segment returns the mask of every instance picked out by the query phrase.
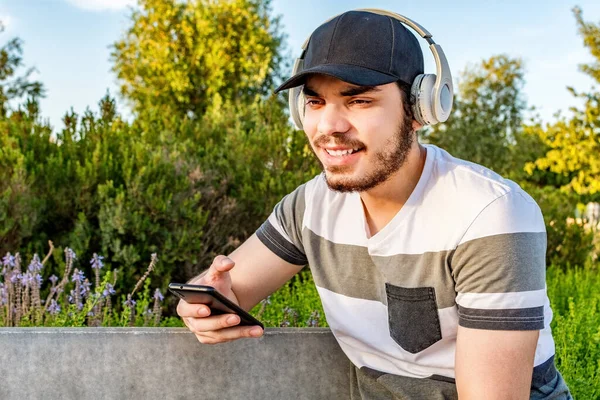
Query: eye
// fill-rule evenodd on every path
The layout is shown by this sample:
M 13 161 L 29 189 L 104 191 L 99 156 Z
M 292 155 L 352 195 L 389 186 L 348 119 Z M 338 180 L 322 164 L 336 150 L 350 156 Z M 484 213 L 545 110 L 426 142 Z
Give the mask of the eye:
M 321 104 L 322 102 L 321 100 L 313 98 L 308 98 L 307 100 L 306 98 L 305 104 L 309 106 L 316 106 Z
M 351 104 L 362 105 L 366 105 L 371 103 L 372 102 L 371 100 L 361 99 L 354 99 L 349 103 Z

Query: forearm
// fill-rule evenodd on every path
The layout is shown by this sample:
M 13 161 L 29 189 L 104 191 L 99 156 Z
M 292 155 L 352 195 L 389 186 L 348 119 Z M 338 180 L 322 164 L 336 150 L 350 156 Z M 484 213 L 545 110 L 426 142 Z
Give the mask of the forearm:
M 231 290 L 234 294 L 240 307 L 248 311 L 262 300 L 275 291 L 302 269 L 303 266 L 291 264 L 283 260 L 266 247 L 256 236 L 252 235 L 248 240 L 228 256 L 236 265 L 229 273 L 231 281 Z M 203 284 L 203 279 L 209 270 L 207 270 L 187 282 L 193 284 Z
M 304 267 L 302 266 L 291 264 L 283 260 L 266 247 L 258 238 L 256 235 L 252 235 L 247 241 L 248 246 L 241 246 L 228 256 L 236 263 L 236 268 L 232 269 L 231 275 L 232 283 L 232 289 L 238 298 L 240 307 L 248 311 L 265 298 L 282 286 Z

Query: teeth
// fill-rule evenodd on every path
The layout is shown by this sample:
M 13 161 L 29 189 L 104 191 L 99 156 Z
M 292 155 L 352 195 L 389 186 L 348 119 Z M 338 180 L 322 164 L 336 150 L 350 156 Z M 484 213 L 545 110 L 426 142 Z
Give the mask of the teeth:
M 328 154 L 332 156 L 340 157 L 341 156 L 345 156 L 353 153 L 359 150 L 357 149 L 359 148 L 353 148 L 355 149 L 341 150 L 335 150 L 325 149 Z

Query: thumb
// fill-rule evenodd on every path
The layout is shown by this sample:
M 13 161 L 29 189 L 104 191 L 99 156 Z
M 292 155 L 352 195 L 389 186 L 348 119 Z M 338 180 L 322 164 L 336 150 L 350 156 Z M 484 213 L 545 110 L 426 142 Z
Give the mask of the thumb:
M 221 285 L 224 281 L 229 281 L 229 271 L 234 267 L 235 263 L 229 258 L 225 256 L 221 255 L 215 258 L 207 274 L 204 279 L 205 284 L 211 285 L 216 287 Z
M 235 266 L 235 262 L 228 257 L 224 256 L 219 256 L 214 260 L 213 264 L 215 273 L 221 273 L 229 271 Z

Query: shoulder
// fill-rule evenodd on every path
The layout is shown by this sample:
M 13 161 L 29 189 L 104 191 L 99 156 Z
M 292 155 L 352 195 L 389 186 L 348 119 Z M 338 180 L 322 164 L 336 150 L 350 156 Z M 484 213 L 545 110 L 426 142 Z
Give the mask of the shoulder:
M 320 181 L 323 180 L 320 173 L 310 180 L 300 185 L 291 192 L 284 196 L 276 207 L 287 209 L 291 208 L 298 209 L 303 209 L 307 206 L 315 191 L 320 191 Z
M 438 188 L 450 190 L 456 190 L 457 195 L 475 200 L 485 201 L 489 199 L 497 198 L 518 187 L 515 183 L 505 178 L 493 171 L 481 165 L 458 158 L 451 155 L 447 151 L 432 145 L 427 145 L 428 151 L 431 150 L 435 155 L 435 161 L 433 166 L 432 175 Z
M 429 201 L 438 205 L 439 213 L 451 216 L 444 219 L 456 220 L 456 226 L 460 226 L 460 231 L 464 232 L 461 242 L 483 236 L 506 233 L 521 232 L 545 232 L 545 228 L 542 215 L 539 207 L 533 198 L 514 182 L 481 165 L 454 157 L 444 150 L 432 145 L 427 145 L 428 151 L 433 151 L 435 155 L 435 161 L 432 168 L 428 193 Z

